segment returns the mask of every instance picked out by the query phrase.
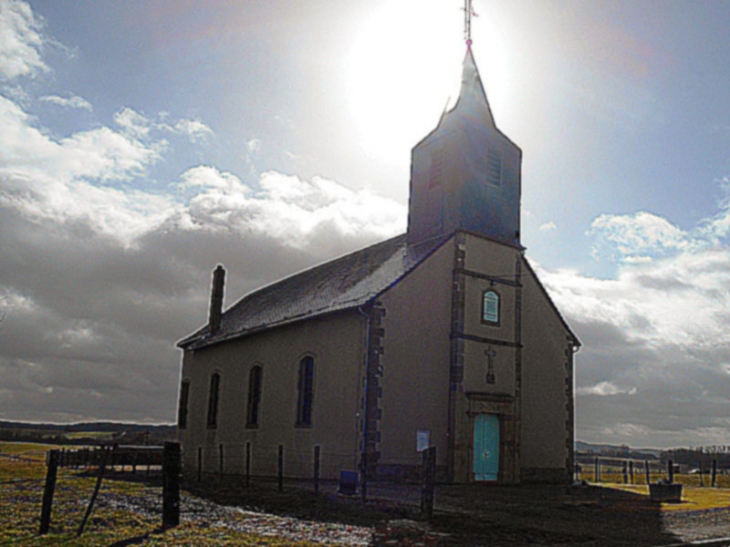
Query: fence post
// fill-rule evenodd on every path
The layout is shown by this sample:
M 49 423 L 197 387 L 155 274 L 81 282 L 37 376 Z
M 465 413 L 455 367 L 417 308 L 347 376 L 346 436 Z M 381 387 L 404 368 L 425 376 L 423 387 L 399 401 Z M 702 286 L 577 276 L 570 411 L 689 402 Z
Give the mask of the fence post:
M 367 486 L 368 480 L 367 473 L 368 475 L 367 452 L 363 450 L 361 457 L 361 498 L 363 503 L 365 503 L 367 499 Z
M 197 482 L 201 482 L 202 480 L 202 447 L 198 447 L 197 456 Z
M 596 482 L 600 482 L 600 464 L 599 459 L 596 455 L 594 462 L 594 481 Z
M 320 454 L 321 446 L 317 445 L 314 448 L 314 475 L 313 473 L 314 481 L 314 492 L 319 493 L 320 464 Z
M 622 464 L 623 483 L 626 484 L 628 483 L 628 464 L 626 460 L 624 460 Z
M 46 479 L 42 501 L 41 518 L 39 532 L 39 536 L 48 533 L 51 520 L 53 497 L 56 483 L 59 454 L 58 450 L 50 450 L 47 456 L 47 472 Z
M 278 488 L 279 492 L 283 492 L 283 469 L 284 461 L 283 457 L 284 451 L 284 446 L 280 444 L 278 447 Z
M 246 486 L 250 486 L 251 462 L 251 443 L 247 441 L 245 449 L 245 482 Z
M 421 513 L 428 521 L 433 517 L 434 494 L 436 467 L 436 447 L 430 447 L 422 451 L 422 477 L 421 500 Z
M 224 462 L 224 448 L 222 443 L 220 444 L 219 445 L 219 482 L 222 482 L 223 478 Z
M 107 460 L 112 449 L 108 448 L 102 448 L 103 456 L 100 465 L 96 485 L 88 506 L 77 532 L 77 537 L 81 536 L 90 515 L 93 509 L 94 504 L 101 486 L 107 462 Z
M 701 459 L 698 463 L 699 475 L 699 479 L 700 487 L 704 487 L 703 470 L 702 463 Z
M 650 483 L 650 472 L 649 461 L 647 460 L 644 461 L 645 465 L 645 469 L 646 481 L 647 487 Z
M 630 460 L 628 464 L 629 466 L 630 483 L 633 484 L 635 483 L 634 474 L 634 461 Z
M 716 487 L 717 464 L 717 459 L 713 459 L 712 461 L 711 478 L 711 485 L 713 488 Z
M 674 481 L 674 469 L 673 460 L 669 459 L 667 463 L 668 479 L 668 481 L 671 485 Z
M 180 444 L 176 442 L 165 442 L 163 456 L 163 520 L 162 524 L 163 528 L 173 527 L 178 525 L 180 521 L 180 475 L 181 463 Z

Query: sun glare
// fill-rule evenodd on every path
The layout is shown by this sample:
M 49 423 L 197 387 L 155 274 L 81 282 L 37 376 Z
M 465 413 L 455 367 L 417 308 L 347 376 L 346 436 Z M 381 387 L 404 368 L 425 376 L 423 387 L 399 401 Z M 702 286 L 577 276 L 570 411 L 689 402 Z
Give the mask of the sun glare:
M 354 127 L 364 152 L 375 159 L 382 160 L 403 161 L 416 143 L 435 127 L 444 108 L 453 105 L 458 95 L 461 75 L 461 63 L 466 51 L 463 35 L 463 12 L 459 1 L 427 0 L 391 0 L 379 5 L 361 25 L 353 40 L 347 59 L 347 95 Z M 495 32 L 489 32 L 494 25 L 480 13 L 472 22 L 473 48 L 492 107 L 500 95 L 499 82 L 504 81 L 504 55 L 500 56 L 499 39 Z

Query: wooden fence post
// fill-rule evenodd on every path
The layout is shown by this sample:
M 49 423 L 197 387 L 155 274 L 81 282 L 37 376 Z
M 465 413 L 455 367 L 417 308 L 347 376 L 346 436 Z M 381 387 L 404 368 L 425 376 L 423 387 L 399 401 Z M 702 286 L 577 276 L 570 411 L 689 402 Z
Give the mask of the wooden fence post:
M 283 475 L 284 457 L 283 459 L 284 451 L 284 446 L 280 444 L 278 447 L 278 488 L 279 492 L 283 492 Z
M 633 484 L 635 483 L 634 474 L 634 461 L 630 459 L 629 463 L 629 467 L 630 483 Z
M 319 494 L 319 488 L 320 466 L 320 456 L 321 446 L 317 445 L 314 448 L 314 471 L 313 475 L 314 481 L 314 492 Z
M 246 486 L 250 486 L 251 462 L 251 443 L 247 441 L 245 451 L 245 482 Z
M 361 498 L 363 503 L 365 503 L 367 499 L 368 465 L 367 452 L 363 451 L 361 457 Z
M 703 470 L 702 463 L 701 459 L 698 463 L 699 477 L 699 485 L 700 487 L 704 487 Z
M 176 442 L 165 442 L 163 456 L 163 528 L 173 527 L 178 525 L 180 521 L 180 477 L 181 461 L 180 444 Z
M 716 487 L 717 464 L 717 459 L 713 459 L 712 461 L 711 478 L 711 485 L 713 488 Z
M 674 467 L 673 460 L 669 459 L 667 463 L 668 481 L 671 485 L 674 481 Z
M 96 499 L 101 486 L 107 462 L 107 460 L 112 449 L 107 448 L 103 450 L 103 456 L 100 464 L 99 471 L 95 488 L 86 511 L 81 523 L 77 532 L 77 537 L 80 537 L 83 533 L 85 526 L 92 511 Z
M 47 534 L 49 530 L 51 520 L 53 497 L 56 483 L 59 454 L 59 450 L 50 450 L 47 455 L 47 472 L 46 479 L 42 501 L 41 518 L 39 531 L 39 535 Z
M 600 482 L 600 464 L 599 459 L 596 455 L 594 462 L 594 481 L 596 482 Z
M 628 483 L 628 464 L 626 460 L 624 460 L 622 464 L 623 483 L 626 484 Z
M 436 447 L 430 447 L 422 451 L 422 477 L 421 500 L 421 515 L 428 520 L 432 519 L 433 513 L 435 480 L 436 470 Z
M 202 480 L 202 447 L 198 447 L 197 454 L 197 482 L 201 482 Z

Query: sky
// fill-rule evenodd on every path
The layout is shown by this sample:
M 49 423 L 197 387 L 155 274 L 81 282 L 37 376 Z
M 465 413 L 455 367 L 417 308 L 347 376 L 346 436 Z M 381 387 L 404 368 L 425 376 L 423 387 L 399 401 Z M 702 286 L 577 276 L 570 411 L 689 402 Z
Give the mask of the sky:
M 174 344 L 206 322 L 211 271 L 219 262 L 227 267 L 226 306 L 258 287 L 315 264 L 406 231 L 410 149 L 436 125 L 443 109 L 455 102 L 465 50 L 461 0 L 248 1 L 134 0 L 0 1 L 0 419 L 56 422 L 103 421 L 174 422 L 181 354 Z M 473 50 L 498 127 L 522 148 L 522 239 L 529 260 L 583 345 L 576 358 L 576 435 L 578 440 L 658 447 L 730 444 L 730 92 L 730 7 L 724 0 L 682 1 L 474 0 Z

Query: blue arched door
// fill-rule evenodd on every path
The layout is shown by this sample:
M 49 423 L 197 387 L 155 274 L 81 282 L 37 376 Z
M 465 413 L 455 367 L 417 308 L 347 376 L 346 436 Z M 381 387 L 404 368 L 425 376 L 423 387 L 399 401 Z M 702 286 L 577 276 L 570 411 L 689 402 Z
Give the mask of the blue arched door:
M 474 419 L 473 452 L 473 467 L 474 477 L 476 481 L 497 481 L 499 470 L 499 423 L 498 416 L 494 414 L 477 414 Z

